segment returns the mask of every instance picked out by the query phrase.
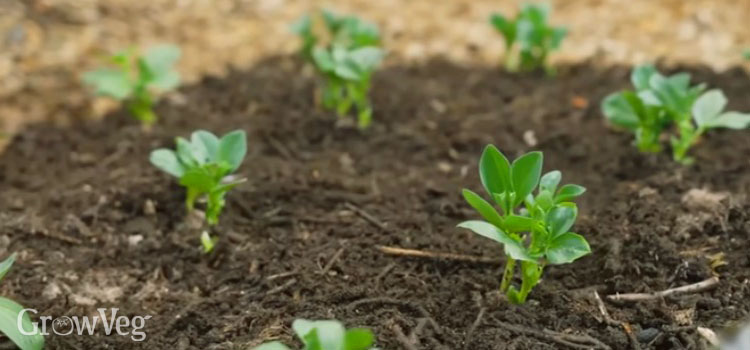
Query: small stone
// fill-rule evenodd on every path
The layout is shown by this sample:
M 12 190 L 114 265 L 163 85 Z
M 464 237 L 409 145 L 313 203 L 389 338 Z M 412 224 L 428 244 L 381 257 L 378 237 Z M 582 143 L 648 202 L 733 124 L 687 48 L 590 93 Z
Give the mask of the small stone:
M 132 235 L 128 237 L 128 240 L 129 246 L 134 247 L 140 243 L 143 239 L 143 236 L 141 235 Z
M 155 204 L 152 200 L 148 199 L 144 202 L 144 206 L 143 210 L 145 215 L 149 215 L 149 216 L 157 214 L 156 213 L 156 209 Z
M 54 282 L 50 282 L 45 288 L 42 292 L 42 295 L 45 299 L 50 300 L 56 299 L 62 292 L 61 288 L 58 284 Z
M 658 329 L 654 328 L 646 328 L 648 329 L 641 330 L 637 335 L 637 340 L 642 343 L 648 343 L 655 339 L 659 334 L 660 332 Z

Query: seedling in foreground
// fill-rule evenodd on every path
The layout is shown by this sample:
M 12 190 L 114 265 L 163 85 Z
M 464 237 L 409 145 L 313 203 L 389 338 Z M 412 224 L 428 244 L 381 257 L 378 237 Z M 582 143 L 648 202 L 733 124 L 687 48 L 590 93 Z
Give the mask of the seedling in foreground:
M 193 211 L 196 199 L 204 195 L 207 199 L 206 219 L 209 225 L 218 224 L 219 216 L 225 204 L 225 196 L 227 192 L 246 180 L 229 175 L 240 167 L 247 151 L 245 132 L 240 130 L 234 131 L 225 135 L 220 139 L 213 134 L 207 131 L 200 130 L 193 133 L 190 140 L 178 137 L 176 141 L 177 146 L 175 151 L 168 149 L 159 149 L 152 152 L 150 158 L 151 163 L 158 168 L 178 178 L 181 185 L 187 188 L 186 204 L 188 211 Z
M 510 70 L 532 71 L 543 67 L 550 74 L 554 73 L 553 69 L 546 64 L 549 53 L 558 49 L 567 32 L 565 28 L 550 26 L 547 22 L 551 11 L 548 5 L 528 3 L 524 5 L 514 21 L 499 14 L 493 14 L 490 18 L 491 23 L 504 37 L 506 46 L 505 59 L 506 68 Z M 517 52 L 518 56 L 514 57 Z
M 313 64 L 324 79 L 322 97 L 322 105 L 329 110 L 333 110 L 341 117 L 347 116 L 353 106 L 357 108 L 358 125 L 362 130 L 370 125 L 372 117 L 372 107 L 368 97 L 371 84 L 372 73 L 385 55 L 379 47 L 380 37 L 376 27 L 353 16 L 340 16 L 328 11 L 323 11 L 321 16 L 306 16 L 293 25 L 293 30 L 300 35 L 303 40 L 302 55 Z M 322 27 L 315 24 L 323 22 L 323 30 L 315 30 Z
M 84 82 L 94 87 L 97 94 L 124 101 L 132 115 L 146 125 L 153 124 L 157 118 L 153 110 L 153 106 L 155 102 L 154 90 L 163 92 L 174 89 L 179 83 L 180 77 L 173 67 L 180 56 L 180 49 L 172 45 L 160 45 L 148 49 L 143 56 L 138 56 L 131 50 L 121 52 L 110 57 L 110 62 L 115 68 L 103 68 L 85 73 L 83 77 Z
M 511 164 L 503 154 L 492 145 L 488 145 L 482 154 L 479 165 L 480 180 L 494 205 L 468 189 L 463 189 L 463 196 L 470 205 L 478 211 L 485 221 L 472 220 L 463 222 L 457 226 L 471 230 L 475 233 L 503 244 L 507 260 L 500 288 L 501 292 L 506 293 L 512 303 L 523 304 L 531 290 L 539 283 L 544 267 L 548 264 L 556 265 L 570 263 L 581 257 L 590 253 L 590 247 L 584 237 L 569 231 L 577 217 L 577 206 L 571 201 L 585 192 L 585 188 L 578 185 L 568 184 L 558 188 L 561 178 L 560 171 L 551 171 L 541 176 L 543 157 L 541 152 L 530 152 L 518 158 Z M 522 280 L 520 290 L 511 285 L 517 261 L 522 262 L 520 267 Z M 536 195 L 532 192 L 539 186 Z M 501 211 L 496 211 L 495 204 Z
M 370 349 L 374 341 L 374 337 L 371 331 L 367 329 L 359 328 L 345 329 L 341 322 L 333 320 L 316 321 L 312 321 L 301 319 L 296 319 L 292 326 L 298 338 L 304 343 L 304 350 L 366 350 Z M 279 342 L 269 342 L 252 349 L 255 350 L 290 350 L 290 348 Z
M 44 337 L 25 311 L 23 306 L 7 298 L 0 297 L 0 327 L 0 331 L 22 350 L 41 350 L 44 346 Z M 12 266 L 15 260 L 15 253 L 0 264 L 0 281 L 5 276 Z M 23 314 L 22 315 L 19 321 L 19 314 Z M 23 327 L 23 332 L 18 328 Z
M 651 65 L 635 67 L 630 79 L 636 91 L 627 90 L 609 95 L 602 101 L 602 109 L 605 116 L 614 124 L 632 131 L 636 136 L 636 144 L 641 152 L 661 152 L 660 136 L 670 127 L 676 127 L 677 135 L 670 136 L 670 142 L 675 160 L 685 164 L 693 163 L 693 158 L 686 156 L 689 149 L 706 130 L 717 128 L 743 129 L 750 126 L 750 115 L 736 112 L 724 112 L 727 100 L 722 91 L 717 89 L 704 92 L 705 84 L 690 87 L 690 74 L 681 73 L 666 77 L 662 75 Z

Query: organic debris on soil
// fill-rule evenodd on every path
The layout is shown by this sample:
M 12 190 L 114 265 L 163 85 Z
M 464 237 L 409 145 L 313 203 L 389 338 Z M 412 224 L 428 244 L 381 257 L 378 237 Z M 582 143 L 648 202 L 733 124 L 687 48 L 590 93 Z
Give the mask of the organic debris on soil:
M 629 349 L 636 340 L 642 349 L 683 349 L 702 342 L 694 327 L 719 328 L 750 313 L 750 203 L 741 194 L 750 192 L 750 138 L 742 132 L 711 132 L 694 149 L 696 165 L 682 168 L 665 154 L 643 155 L 630 145 L 631 135 L 608 129 L 597 104 L 606 94 L 628 85 L 629 67 L 601 69 L 584 65 L 562 66 L 556 79 L 533 75 L 509 75 L 491 67 L 459 66 L 442 61 L 384 69 L 375 75 L 372 95 L 375 111 L 372 127 L 363 133 L 313 106 L 314 81 L 302 74 L 302 63 L 288 57 L 273 57 L 245 72 L 235 71 L 227 79 L 211 78 L 181 90 L 182 99 L 166 99 L 155 108 L 161 119 L 147 134 L 121 110 L 100 121 L 78 122 L 66 129 L 45 123 L 30 125 L 15 137 L 0 158 L 0 240 L 3 253 L 19 252 L 17 266 L 4 282 L 5 295 L 52 316 L 91 314 L 99 307 L 119 307 L 123 315 L 151 315 L 142 344 L 121 336 L 49 336 L 49 347 L 153 349 L 245 349 L 274 338 L 293 344 L 289 326 L 294 318 L 337 318 L 350 327 L 372 327 L 382 349 L 399 349 L 406 340 L 421 349 L 557 349 L 581 339 L 597 339 L 592 348 Z M 459 195 L 463 186 L 479 191 L 476 167 L 482 148 L 490 142 L 513 158 L 532 149 L 544 151 L 546 171 L 559 168 L 565 175 L 564 181 L 584 185 L 589 191 L 579 199 L 581 217 L 574 229 L 589 240 L 594 253 L 570 265 L 550 267 L 525 306 L 513 306 L 497 293 L 501 272 L 500 264 L 385 255 L 378 245 L 501 259 L 496 244 L 454 227 L 461 221 L 478 217 Z M 247 130 L 249 153 L 239 172 L 250 180 L 231 193 L 218 230 L 222 239 L 211 256 L 200 253 L 197 231 L 184 213 L 183 192 L 173 180 L 148 164 L 149 152 L 199 128 L 221 133 L 238 128 Z M 657 291 L 703 281 L 717 275 L 721 282 L 712 290 L 635 303 L 606 303 L 611 318 L 628 326 L 621 327 L 604 319 L 594 295 Z M 733 109 L 750 111 L 750 77 L 739 69 L 716 74 L 705 68 L 679 67 L 727 93 Z M 702 195 L 717 200 L 710 206 L 690 204 Z M 590 104 L 570 103 L 584 97 Z

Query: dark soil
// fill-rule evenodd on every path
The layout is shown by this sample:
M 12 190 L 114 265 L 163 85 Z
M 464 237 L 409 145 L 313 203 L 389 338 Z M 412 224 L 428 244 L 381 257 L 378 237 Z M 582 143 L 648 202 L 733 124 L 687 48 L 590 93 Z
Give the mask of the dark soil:
M 148 340 L 138 343 L 118 335 L 47 336 L 48 349 L 249 349 L 263 341 L 277 338 L 294 345 L 290 325 L 295 318 L 335 319 L 374 330 L 382 349 L 408 349 L 398 331 L 413 337 L 413 349 L 568 349 L 543 330 L 594 337 L 614 349 L 700 349 L 702 342 L 694 326 L 720 329 L 750 314 L 750 201 L 750 137 L 743 131 L 713 131 L 694 150 L 696 165 L 684 168 L 672 162 L 668 154 L 643 155 L 630 145 L 632 136 L 606 127 L 597 105 L 605 94 L 628 85 L 629 68 L 561 67 L 559 77 L 509 75 L 490 67 L 464 67 L 438 61 L 415 67 L 390 67 L 378 73 L 374 82 L 375 125 L 364 133 L 341 125 L 313 105 L 314 82 L 295 59 L 277 57 L 225 79 L 212 78 L 182 90 L 183 98 L 167 98 L 156 110 L 163 119 L 147 134 L 122 111 L 99 122 L 79 122 L 67 128 L 46 124 L 33 125 L 16 137 L 0 158 L 0 236 L 4 255 L 19 251 L 19 262 L 2 283 L 2 293 L 49 316 L 88 315 L 100 307 L 118 307 L 123 315 L 154 315 L 145 328 Z M 589 192 L 579 200 L 581 216 L 574 229 L 588 238 L 594 253 L 568 266 L 550 267 L 525 306 L 513 306 L 497 293 L 502 265 L 384 255 L 377 245 L 501 258 L 498 244 L 454 227 L 462 220 L 478 218 L 460 196 L 460 188 L 480 189 L 476 166 L 482 147 L 492 142 L 512 158 L 533 149 L 544 151 L 546 170 L 561 169 L 565 181 L 585 185 Z M 250 181 L 230 194 L 220 227 L 221 242 L 212 256 L 199 253 L 198 231 L 186 223 L 182 188 L 147 162 L 149 152 L 199 128 L 221 133 L 240 127 L 249 133 L 249 152 L 241 171 Z M 641 344 L 632 344 L 622 327 L 604 322 L 592 294 L 648 292 L 699 282 L 717 274 L 721 283 L 712 290 L 647 302 L 606 304 L 613 319 L 630 324 Z M 696 79 L 724 89 L 735 109 L 750 110 L 750 77 L 738 70 L 715 74 L 704 68 L 685 67 Z M 692 188 L 728 195 L 714 203 L 683 198 Z M 530 147 L 522 135 L 531 130 L 538 144 Z

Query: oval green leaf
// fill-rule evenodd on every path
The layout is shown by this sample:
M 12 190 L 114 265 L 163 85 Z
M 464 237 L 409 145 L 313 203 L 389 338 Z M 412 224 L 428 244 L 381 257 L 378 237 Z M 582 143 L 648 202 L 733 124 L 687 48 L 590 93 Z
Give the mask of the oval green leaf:
M 502 225 L 502 218 L 497 212 L 493 206 L 475 193 L 465 188 L 462 192 L 464 198 L 473 208 L 479 212 L 482 217 L 490 223 L 498 227 Z
M 518 242 L 513 239 L 497 227 L 484 221 L 478 221 L 466 221 L 459 224 L 458 227 L 468 229 L 477 234 L 493 240 L 504 245 L 505 254 L 516 260 L 531 261 L 537 261 L 532 257 L 530 256 L 525 248 Z
M 525 198 L 529 194 L 536 188 L 539 182 L 541 174 L 543 160 L 543 156 L 541 152 L 530 152 L 520 157 L 513 162 L 511 169 L 511 179 L 513 188 L 516 194 L 514 201 L 514 207 L 521 203 Z
M 571 232 L 567 232 L 559 236 L 552 240 L 546 254 L 547 261 L 553 265 L 570 263 L 591 252 L 589 245 L 585 238 L 577 234 Z

